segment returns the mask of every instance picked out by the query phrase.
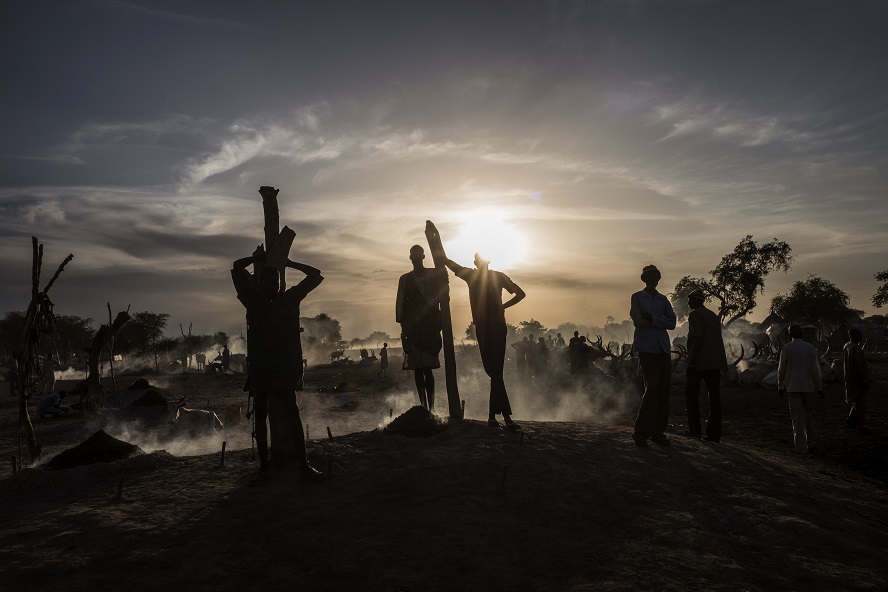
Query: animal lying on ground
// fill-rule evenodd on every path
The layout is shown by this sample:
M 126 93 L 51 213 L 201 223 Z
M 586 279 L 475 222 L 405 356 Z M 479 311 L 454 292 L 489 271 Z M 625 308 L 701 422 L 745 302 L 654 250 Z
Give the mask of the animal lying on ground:
M 215 412 L 197 409 L 191 409 L 186 406 L 184 395 L 178 402 L 169 404 L 170 416 L 170 423 L 174 425 L 176 430 L 186 432 L 193 436 L 202 435 L 210 435 L 214 433 L 218 430 L 222 430 L 224 425 Z

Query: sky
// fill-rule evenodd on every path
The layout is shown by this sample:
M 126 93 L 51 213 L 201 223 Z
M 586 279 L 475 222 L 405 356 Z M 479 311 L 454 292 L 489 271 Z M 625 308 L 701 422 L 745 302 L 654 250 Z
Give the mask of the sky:
M 664 274 L 659 290 L 668 293 L 683 275 L 704 276 L 749 233 L 756 241 L 786 240 L 796 256 L 791 271 L 771 274 L 751 320 L 765 318 L 770 298 L 815 273 L 848 292 L 852 306 L 873 315 L 874 274 L 887 268 L 888 181 L 888 4 L 868 1 L 723 2 L 696 0 L 308 2 L 304 1 L 8 1 L 0 27 L 0 275 L 0 312 L 25 309 L 30 299 L 31 235 L 44 244 L 44 283 L 69 252 L 75 256 L 50 292 L 57 312 L 107 321 L 107 308 L 170 313 L 169 335 L 191 324 L 195 333 L 244 332 L 246 322 L 228 273 L 233 260 L 248 255 L 264 239 L 260 185 L 279 187 L 280 219 L 297 233 L 290 258 L 320 268 L 326 279 L 302 304 L 303 317 L 326 312 L 341 322 L 346 339 L 379 330 L 398 335 L 393 306 L 399 276 L 410 270 L 409 247 L 425 243 L 425 220 L 436 223 L 450 257 L 468 267 L 476 250 L 523 288 L 528 298 L 506 312 L 510 324 L 534 318 L 551 328 L 566 322 L 602 326 L 607 316 L 625 320 L 643 266 L 654 262 Z M 470 321 L 465 283 L 451 276 L 454 328 L 458 337 Z

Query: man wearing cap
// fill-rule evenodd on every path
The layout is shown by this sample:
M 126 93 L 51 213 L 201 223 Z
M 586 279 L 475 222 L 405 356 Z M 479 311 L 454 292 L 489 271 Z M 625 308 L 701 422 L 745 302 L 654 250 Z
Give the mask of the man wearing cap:
M 667 330 L 675 330 L 676 316 L 667 297 L 655 290 L 662 275 L 656 266 L 648 265 L 642 269 L 641 280 L 646 284 L 644 289 L 632 295 L 630 313 L 635 329 L 633 347 L 638 354 L 644 381 L 644 393 L 636 421 L 633 439 L 637 446 L 646 446 L 647 439 L 668 447 L 669 442 L 664 433 L 668 424 L 668 411 L 671 382 L 671 348 Z
M 788 399 L 792 423 L 795 449 L 798 454 L 807 454 L 814 445 L 814 435 L 812 429 L 812 415 L 815 390 L 821 399 L 825 397 L 822 386 L 822 378 L 819 361 L 815 347 L 804 340 L 801 326 L 794 324 L 789 327 L 789 334 L 793 340 L 781 348 L 778 367 L 778 393 Z
M 688 319 L 687 365 L 685 394 L 687 407 L 688 435 L 697 438 L 702 436 L 699 405 L 699 388 L 701 379 L 705 384 L 709 395 L 710 412 L 706 427 L 706 440 L 719 443 L 721 435 L 720 373 L 727 371 L 727 362 L 722 335 L 721 325 L 718 315 L 704 306 L 706 295 L 702 290 L 695 290 L 688 295 L 688 304 L 691 309 Z

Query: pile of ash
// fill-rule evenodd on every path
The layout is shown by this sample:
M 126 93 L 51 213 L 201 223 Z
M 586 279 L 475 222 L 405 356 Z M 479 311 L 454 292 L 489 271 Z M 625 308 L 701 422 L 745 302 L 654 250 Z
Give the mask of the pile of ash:
M 107 463 L 122 460 L 136 454 L 145 454 L 138 446 L 118 440 L 100 429 L 84 442 L 57 455 L 44 465 L 45 469 L 52 470 L 64 469 L 97 463 Z
M 168 402 L 166 398 L 159 392 L 153 388 L 149 388 L 145 393 L 131 403 L 129 404 L 132 406 L 143 406 L 147 407 L 158 406 L 167 406 Z
M 431 437 L 441 432 L 446 429 L 448 424 L 440 418 L 434 415 L 421 406 L 414 406 L 396 418 L 384 428 L 384 433 L 401 435 L 409 437 Z

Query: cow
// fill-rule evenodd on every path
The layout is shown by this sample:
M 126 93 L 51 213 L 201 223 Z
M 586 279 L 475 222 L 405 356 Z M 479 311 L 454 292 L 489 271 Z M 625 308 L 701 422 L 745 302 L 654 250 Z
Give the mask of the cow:
M 175 426 L 176 431 L 185 432 L 192 436 L 211 435 L 224 428 L 224 424 L 214 412 L 206 410 L 195 409 L 191 409 L 186 406 L 184 395 L 178 402 L 172 402 L 168 404 L 170 415 L 170 423 Z
M 195 355 L 197 370 L 204 370 L 206 363 L 206 355 L 203 353 L 199 353 Z

